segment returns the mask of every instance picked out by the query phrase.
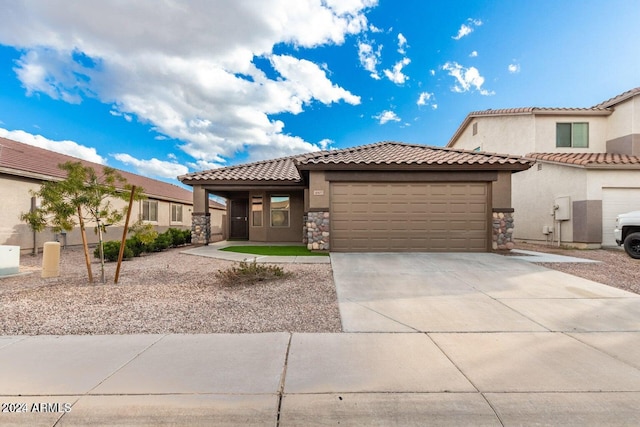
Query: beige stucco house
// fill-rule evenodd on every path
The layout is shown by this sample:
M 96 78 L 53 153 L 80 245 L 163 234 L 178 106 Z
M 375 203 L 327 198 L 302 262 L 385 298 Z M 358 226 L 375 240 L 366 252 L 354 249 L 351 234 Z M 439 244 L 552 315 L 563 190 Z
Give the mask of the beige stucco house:
M 615 246 L 613 235 L 616 216 L 621 213 L 640 209 L 640 88 L 636 88 L 589 108 L 520 108 L 478 111 L 468 114 L 446 147 L 491 152 L 498 152 L 527 157 L 536 161 L 536 166 L 513 177 L 513 206 L 517 214 L 516 239 L 560 242 L 579 247 Z
M 79 159 L 0 137 L 0 198 L 3 204 L 0 214 L 0 245 L 20 246 L 22 252 L 33 251 L 35 241 L 36 247 L 41 247 L 45 241 L 57 240 L 64 244 L 71 245 L 82 244 L 78 228 L 67 234 L 56 234 L 49 230 L 34 234 L 26 224 L 19 220 L 21 213 L 30 211 L 32 204 L 30 190 L 37 191 L 43 181 L 63 180 L 67 173 L 59 169 L 57 165 L 70 161 L 83 163 L 100 173 L 102 165 Z M 178 186 L 123 171 L 118 171 L 129 183 L 143 188 L 146 199 L 134 203 L 132 211 L 132 222 L 141 217 L 147 222 L 154 225 L 161 232 L 170 227 L 177 228 L 190 228 L 193 196 L 191 192 Z M 225 215 L 225 206 L 210 200 L 210 206 L 212 229 L 212 238 L 222 238 Z M 120 240 L 122 232 L 122 226 L 107 227 L 106 240 Z M 89 243 L 97 243 L 97 238 L 93 232 L 87 232 Z M 124 207 L 127 203 L 116 199 L 113 206 Z M 89 230 L 92 224 L 86 224 Z
M 205 203 L 211 193 L 227 199 L 228 238 L 266 242 L 304 242 L 310 249 L 338 251 L 439 251 L 480 252 L 510 247 L 512 230 L 511 177 L 513 173 L 528 169 L 534 163 L 529 160 L 507 156 L 395 142 L 384 142 L 347 149 L 324 151 L 194 173 L 178 177 L 180 181 L 193 187 L 194 204 L 193 229 L 194 242 L 206 244 L 208 240 L 209 214 Z

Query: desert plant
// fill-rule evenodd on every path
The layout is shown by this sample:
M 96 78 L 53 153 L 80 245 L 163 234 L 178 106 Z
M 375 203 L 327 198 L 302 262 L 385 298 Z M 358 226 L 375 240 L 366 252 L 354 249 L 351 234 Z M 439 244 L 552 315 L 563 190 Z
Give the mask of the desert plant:
M 90 265 L 88 248 L 85 233 L 85 222 L 92 221 L 95 225 L 95 229 L 98 236 L 98 248 L 102 253 L 104 244 L 103 238 L 107 225 L 117 223 L 124 218 L 126 208 L 118 209 L 111 203 L 116 199 L 129 200 L 131 187 L 117 170 L 109 167 L 103 167 L 101 176 L 92 168 L 84 165 L 80 162 L 67 162 L 57 166 L 67 173 L 67 177 L 60 181 L 47 181 L 42 183 L 39 191 L 31 191 L 32 196 L 37 197 L 41 203 L 40 207 L 29 212 L 21 214 L 21 220 L 26 222 L 33 231 L 41 231 L 49 224 L 54 232 L 64 231 L 71 231 L 76 225 L 80 226 L 84 249 L 89 282 L 93 282 L 93 276 Z M 104 259 L 101 255 L 101 279 L 104 284 Z M 142 188 L 137 188 L 135 198 L 140 199 L 142 195 Z
M 258 264 L 255 259 L 251 262 L 245 260 L 224 270 L 218 270 L 216 276 L 224 286 L 233 286 L 250 284 L 251 285 L 264 281 L 280 279 L 291 277 L 292 273 L 286 271 L 281 267 L 276 265 L 262 264 Z
M 172 245 L 171 235 L 165 232 L 158 235 L 151 245 L 149 245 L 151 251 L 158 252 L 168 249 Z
M 171 237 L 171 245 L 172 247 L 176 247 L 184 245 L 186 242 L 185 234 L 182 230 L 174 228 L 170 228 L 167 230 L 167 234 Z
M 108 241 L 104 243 L 104 247 L 103 252 L 105 261 L 110 262 L 116 262 L 118 259 L 120 247 L 120 241 Z M 134 252 L 125 244 L 125 249 L 123 255 L 123 259 L 127 260 L 134 257 Z M 94 251 L 94 257 L 100 259 L 100 248 L 96 247 Z

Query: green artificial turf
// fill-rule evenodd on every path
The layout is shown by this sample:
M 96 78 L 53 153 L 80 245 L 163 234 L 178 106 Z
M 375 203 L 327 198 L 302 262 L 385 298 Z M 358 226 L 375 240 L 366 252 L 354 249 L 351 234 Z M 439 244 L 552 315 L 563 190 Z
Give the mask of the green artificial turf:
M 230 246 L 219 250 L 225 251 L 258 255 L 269 256 L 328 256 L 328 253 L 317 252 L 313 252 L 302 246 Z

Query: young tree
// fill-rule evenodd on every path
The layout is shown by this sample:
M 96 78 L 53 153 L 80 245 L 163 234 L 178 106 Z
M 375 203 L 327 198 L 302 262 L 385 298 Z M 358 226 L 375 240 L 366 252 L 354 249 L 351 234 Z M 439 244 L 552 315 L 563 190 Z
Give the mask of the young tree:
M 83 242 L 89 282 L 93 282 L 85 230 L 85 222 L 93 222 L 98 236 L 101 259 L 101 279 L 104 284 L 104 257 L 103 234 L 106 230 L 106 226 L 117 223 L 123 219 L 127 208 L 117 209 L 112 204 L 113 199 L 129 200 L 131 186 L 126 181 L 114 168 L 104 167 L 100 177 L 92 167 L 85 167 L 79 162 L 67 162 L 58 166 L 67 172 L 67 178 L 61 181 L 48 181 L 43 183 L 39 191 L 31 193 L 40 200 L 40 207 L 30 212 L 21 214 L 21 220 L 26 221 L 34 231 L 41 231 L 47 226 L 51 226 L 54 232 L 71 231 L 76 225 L 80 226 Z M 142 188 L 136 188 L 135 195 L 136 199 L 141 198 Z

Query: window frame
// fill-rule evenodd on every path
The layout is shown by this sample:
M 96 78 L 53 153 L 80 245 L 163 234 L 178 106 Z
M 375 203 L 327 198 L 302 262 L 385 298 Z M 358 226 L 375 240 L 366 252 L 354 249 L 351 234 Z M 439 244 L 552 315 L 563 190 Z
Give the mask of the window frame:
M 251 227 L 264 227 L 264 199 L 262 195 L 252 195 L 251 198 Z M 259 210 L 253 208 L 259 205 Z M 255 220 L 259 218 L 259 223 Z M 256 200 L 259 200 L 259 203 L 256 203 Z M 260 216 L 256 216 L 257 213 Z
M 556 148 L 589 148 L 589 122 L 556 122 Z M 582 141 L 578 141 L 577 140 L 576 133 L 580 134 L 582 132 L 577 132 L 574 130 L 578 125 L 585 125 L 584 136 L 584 145 L 582 145 Z M 568 145 L 566 145 L 566 141 L 562 141 L 560 139 L 560 129 L 565 127 L 565 130 L 561 132 L 564 134 L 562 138 L 566 138 L 567 131 L 566 126 L 568 126 Z M 581 144 L 576 144 L 576 142 L 578 142 Z M 561 141 L 563 143 L 561 146 Z
M 182 224 L 183 222 L 183 205 L 181 204 L 175 203 L 171 203 L 171 215 L 170 219 L 171 223 Z M 178 212 L 179 211 L 179 219 L 175 219 L 174 217 L 174 213 Z M 173 208 L 179 208 L 179 210 L 178 210 Z
M 290 228 L 291 226 L 290 209 L 291 211 L 291 199 L 290 195 L 278 194 L 274 194 L 270 196 L 270 221 L 269 223 L 272 228 Z M 284 212 L 284 217 L 286 224 L 282 225 L 274 225 L 274 212 Z M 288 203 L 286 208 L 280 208 L 274 209 L 273 204 L 281 201 L 277 200 L 274 202 L 275 198 L 287 198 Z
M 150 200 L 142 200 L 141 215 L 142 220 L 146 222 L 150 222 L 157 223 L 158 221 L 158 212 L 159 204 L 157 200 Z M 155 206 L 154 211 L 155 215 L 155 219 L 151 219 L 151 210 L 152 212 L 151 206 Z M 145 205 L 147 206 L 146 211 L 147 209 L 147 214 L 148 218 L 145 218 Z

